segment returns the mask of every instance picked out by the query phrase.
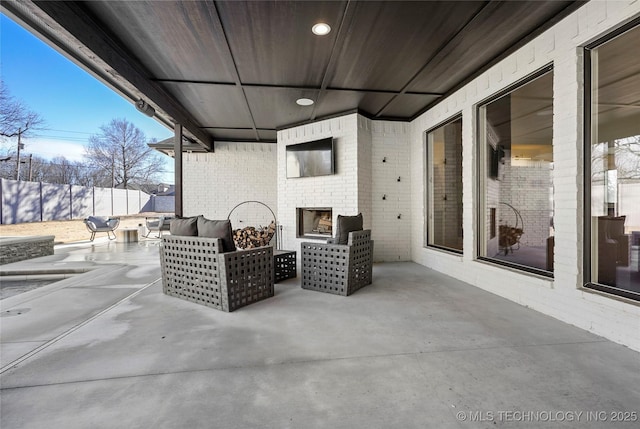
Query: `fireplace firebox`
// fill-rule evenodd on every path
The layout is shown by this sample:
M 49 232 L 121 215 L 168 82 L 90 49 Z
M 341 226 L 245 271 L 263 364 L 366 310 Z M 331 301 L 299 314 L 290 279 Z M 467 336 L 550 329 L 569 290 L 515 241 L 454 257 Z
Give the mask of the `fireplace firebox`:
M 297 208 L 297 238 L 320 238 L 324 239 L 332 237 L 332 208 Z

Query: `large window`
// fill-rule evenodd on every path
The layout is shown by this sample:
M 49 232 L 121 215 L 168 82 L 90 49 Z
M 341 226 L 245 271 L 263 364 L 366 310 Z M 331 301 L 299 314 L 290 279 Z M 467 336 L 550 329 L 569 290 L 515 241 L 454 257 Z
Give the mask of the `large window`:
M 585 218 L 586 253 L 585 281 L 589 287 L 640 300 L 640 58 L 637 54 L 640 43 L 640 28 L 637 21 L 587 48 L 585 57 L 586 75 L 586 128 L 587 139 L 585 177 L 586 200 L 585 207 L 587 214 Z
M 447 123 L 427 132 L 427 198 L 428 204 L 427 245 L 437 247 L 461 253 L 463 248 L 462 217 L 462 117 L 457 117 Z
M 478 258 L 548 276 L 552 276 L 554 251 L 553 204 L 553 147 L 552 142 L 553 120 L 553 73 L 548 67 L 515 88 L 511 88 L 478 107 L 479 130 L 479 193 L 480 199 Z

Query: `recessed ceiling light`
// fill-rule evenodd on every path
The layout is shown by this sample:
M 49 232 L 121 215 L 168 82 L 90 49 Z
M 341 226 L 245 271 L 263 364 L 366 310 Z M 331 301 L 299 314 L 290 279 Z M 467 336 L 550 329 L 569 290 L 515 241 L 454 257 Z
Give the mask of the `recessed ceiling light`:
M 297 100 L 296 99 L 296 103 L 301 106 L 309 106 L 315 103 L 314 102 L 314 101 L 310 99 L 306 98 L 301 98 Z
M 328 24 L 324 23 L 316 23 L 312 28 L 312 32 L 315 34 L 320 36 L 328 34 L 331 30 L 331 28 Z

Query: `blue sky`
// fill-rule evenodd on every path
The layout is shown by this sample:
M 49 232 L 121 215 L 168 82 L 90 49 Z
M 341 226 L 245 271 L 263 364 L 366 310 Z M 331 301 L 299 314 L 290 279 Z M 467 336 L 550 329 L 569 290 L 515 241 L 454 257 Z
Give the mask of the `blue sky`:
M 10 93 L 44 118 L 46 130 L 38 131 L 39 136 L 25 140 L 25 153 L 49 159 L 59 155 L 74 161 L 82 159 L 84 147 L 89 136 L 100 132 L 100 126 L 108 124 L 113 118 L 125 118 L 143 131 L 148 139 L 155 138 L 162 140 L 172 136 L 173 132 L 155 120 L 144 115 L 136 110 L 135 106 L 22 27 L 4 15 L 0 13 L 0 75 Z M 163 155 L 166 172 L 163 177 L 164 182 L 173 183 L 173 159 Z

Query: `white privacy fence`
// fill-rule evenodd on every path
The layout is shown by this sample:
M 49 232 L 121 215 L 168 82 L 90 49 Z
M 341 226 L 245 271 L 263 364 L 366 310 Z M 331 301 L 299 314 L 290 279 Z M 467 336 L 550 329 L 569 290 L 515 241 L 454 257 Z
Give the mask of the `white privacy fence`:
M 135 190 L 89 187 L 70 185 L 57 185 L 40 182 L 17 181 L 4 179 L 0 179 L 1 206 L 0 211 L 0 224 L 13 224 L 39 221 L 81 219 L 92 215 L 101 216 L 110 216 L 132 214 L 148 211 L 154 211 L 152 196 L 141 191 Z

